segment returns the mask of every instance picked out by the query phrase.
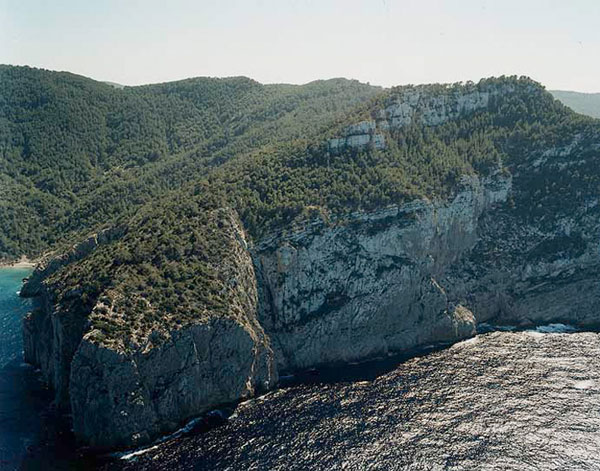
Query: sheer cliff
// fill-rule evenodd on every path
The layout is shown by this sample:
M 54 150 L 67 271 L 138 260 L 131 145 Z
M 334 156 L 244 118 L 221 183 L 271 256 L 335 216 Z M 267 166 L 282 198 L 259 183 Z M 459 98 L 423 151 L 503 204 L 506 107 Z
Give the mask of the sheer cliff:
M 36 297 L 37 308 L 25 319 L 26 360 L 39 366 L 56 393 L 56 403 L 71 412 L 76 435 L 101 448 L 141 444 L 220 404 L 233 402 L 276 386 L 280 374 L 325 364 L 357 361 L 436 342 L 451 342 L 473 335 L 478 322 L 526 324 L 559 320 L 589 326 L 600 322 L 597 312 L 600 222 L 597 202 L 600 179 L 600 123 L 562 107 L 539 85 L 527 79 L 503 78 L 468 84 L 400 87 L 384 91 L 344 114 L 314 139 L 282 143 L 251 155 L 235 156 L 209 172 L 203 181 L 137 210 L 131 217 L 42 262 L 23 289 L 23 294 Z

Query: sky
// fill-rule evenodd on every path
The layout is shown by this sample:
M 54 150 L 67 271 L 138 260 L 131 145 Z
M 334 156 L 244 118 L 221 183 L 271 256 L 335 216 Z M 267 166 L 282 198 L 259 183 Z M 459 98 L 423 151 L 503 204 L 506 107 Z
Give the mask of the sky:
M 318 79 L 345 77 L 384 86 L 438 82 L 454 82 L 501 75 L 527 75 L 553 89 L 600 92 L 600 0 L 245 0 L 93 0 L 0 0 L 0 63 L 69 71 L 97 79 L 129 85 L 162 82 L 198 76 L 247 76 L 264 83 L 304 83 Z

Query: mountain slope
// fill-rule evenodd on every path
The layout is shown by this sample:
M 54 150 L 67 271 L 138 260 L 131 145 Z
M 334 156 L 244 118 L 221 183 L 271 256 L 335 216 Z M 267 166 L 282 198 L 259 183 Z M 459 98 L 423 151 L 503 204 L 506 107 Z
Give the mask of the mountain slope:
M 411 86 L 382 90 L 341 110 L 323 112 L 322 125 L 312 127 L 313 106 L 295 105 L 306 114 L 285 114 L 259 128 L 234 113 L 228 122 L 243 129 L 239 139 L 204 154 L 208 162 L 199 168 L 175 157 L 176 165 L 151 163 L 148 175 L 181 167 L 184 173 L 194 169 L 193 177 L 161 194 L 161 198 L 113 220 L 118 223 L 40 265 L 21 293 L 37 297 L 38 308 L 25 322 L 26 360 L 39 366 L 56 391 L 56 403 L 71 411 L 77 435 L 98 447 L 140 444 L 219 404 L 249 396 L 276 384 L 280 373 L 329 363 L 356 361 L 439 341 L 452 341 L 472 335 L 477 321 L 526 322 L 561 320 L 587 325 L 600 321 L 593 307 L 600 299 L 597 287 L 599 226 L 597 192 L 600 181 L 600 122 L 570 111 L 536 83 L 526 78 L 505 77 L 472 84 Z M 168 96 L 194 93 L 186 84 Z M 576 296 L 585 287 L 587 296 Z
M 76 75 L 22 67 L 0 66 L 0 178 L 2 183 L 0 205 L 0 257 L 14 257 L 22 253 L 34 255 L 78 232 L 135 212 L 137 207 L 203 176 L 208 168 L 217 166 L 230 159 L 279 142 L 309 136 L 354 106 L 378 92 L 377 88 L 341 79 L 314 82 L 303 86 L 279 85 L 262 85 L 244 77 L 224 79 L 201 78 L 163 84 L 120 89 Z
M 568 91 L 553 90 L 549 92 L 556 98 L 575 111 L 582 114 L 597 118 L 600 118 L 600 93 L 585 93 Z

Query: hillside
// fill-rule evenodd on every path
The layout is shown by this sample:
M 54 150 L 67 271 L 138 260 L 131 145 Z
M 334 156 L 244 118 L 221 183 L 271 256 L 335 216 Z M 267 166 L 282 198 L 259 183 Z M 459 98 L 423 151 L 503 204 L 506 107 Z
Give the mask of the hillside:
M 138 207 L 186 184 L 201 179 L 209 168 L 218 166 L 235 156 L 240 156 L 284 142 L 310 138 L 347 111 L 377 93 L 377 88 L 342 79 L 314 82 L 303 86 L 281 85 L 263 85 L 244 77 L 224 79 L 200 78 L 148 86 L 119 88 L 79 76 L 24 67 L 0 66 L 0 137 L 2 158 L 0 165 L 1 196 L 0 201 L 0 259 L 14 257 L 20 254 L 36 255 L 74 234 L 134 213 Z
M 553 96 L 572 109 L 576 112 L 600 119 L 600 93 L 586 93 L 567 91 L 552 90 L 550 92 Z
M 139 99 L 151 109 L 155 100 L 169 110 L 173 99 L 197 104 L 204 118 L 186 122 L 206 127 L 170 140 L 172 133 L 157 133 L 156 148 L 166 153 L 131 164 L 118 145 L 105 154 L 81 179 L 81 187 L 68 187 L 76 207 L 50 228 L 60 236 L 65 227 L 74 234 L 102 222 L 108 227 L 45 260 L 22 290 L 23 295 L 36 297 L 38 307 L 25 321 L 26 361 L 40 366 L 48 382 L 54 386 L 57 404 L 71 411 L 76 435 L 96 446 L 136 445 L 177 427 L 181 422 L 222 403 L 238 400 L 277 385 L 279 374 L 322 364 L 358 361 L 439 341 L 449 342 L 474 334 L 475 323 L 493 321 L 525 325 L 541 319 L 589 325 L 597 322 L 595 285 L 600 264 L 596 258 L 599 232 L 597 189 L 600 182 L 600 122 L 567 109 L 540 85 L 524 77 L 488 78 L 477 83 L 396 87 L 380 91 L 344 79 L 300 86 L 263 86 L 247 79 L 213 80 L 212 78 L 135 88 L 129 96 L 106 86 L 120 101 Z M 124 133 L 120 146 L 146 149 L 149 141 L 135 141 L 135 133 Z M 218 90 L 212 98 L 198 84 L 207 82 Z M 147 116 L 163 123 L 166 111 Z M 98 172 L 105 165 L 111 181 Z M 175 116 L 190 112 L 186 105 Z
M 477 166 L 497 160 L 500 149 L 493 141 L 503 137 L 491 135 L 503 131 L 491 125 L 491 133 L 478 142 L 463 140 L 447 144 L 473 129 L 454 129 L 452 125 L 438 128 L 436 134 L 414 128 L 388 141 L 389 147 L 373 154 L 356 148 L 349 153 L 330 153 L 322 149 L 323 143 L 362 116 L 371 119 L 373 107 L 397 93 L 342 79 L 315 82 L 305 85 L 263 85 L 246 78 L 215 79 L 201 78 L 147 86 L 118 88 L 75 75 L 21 67 L 0 66 L 0 131 L 2 138 L 0 221 L 4 229 L 0 235 L 0 259 L 25 255 L 35 256 L 53 247 L 75 242 L 78 234 L 112 224 L 135 214 L 140 207 L 173 192 L 193 193 L 208 183 L 212 194 L 236 195 L 236 201 L 243 201 L 243 207 L 234 202 L 247 228 L 256 236 L 289 221 L 307 208 L 338 210 L 369 209 L 421 195 L 442 196 L 460 174 L 475 171 Z M 486 87 L 485 82 L 469 87 Z
M 213 284 L 227 251 L 220 247 L 220 225 L 208 224 L 205 218 L 226 208 L 232 208 L 253 242 L 316 223 L 341 224 L 356 211 L 367 212 L 420 200 L 448 201 L 460 190 L 464 176 L 484 178 L 499 172 L 510 175 L 510 168 L 518 166 L 523 158 L 539 149 L 563 147 L 579 132 L 583 145 L 597 137 L 598 122 L 575 114 L 556 101 L 537 84 L 527 79 L 484 79 L 479 84 L 399 87 L 384 92 L 359 107 L 351 116 L 358 124 L 341 121 L 313 142 L 301 138 L 263 147 L 258 152 L 235 155 L 218 165 L 207 166 L 188 187 L 182 187 L 136 210 L 135 215 L 117 218 L 122 235 L 49 279 L 64 294 L 76 287 L 84 296 L 75 297 L 69 311 L 87 316 L 107 290 L 126 304 L 118 310 L 129 316 L 142 316 L 137 320 L 104 315 L 96 325 L 103 339 L 114 340 L 113 335 L 123 345 L 143 343 L 151 331 L 167 331 L 174 326 L 167 319 L 174 318 L 180 324 L 190 317 L 195 321 L 201 313 L 227 311 L 227 300 L 221 283 Z M 538 187 L 552 204 L 558 204 L 566 192 L 576 191 L 565 183 L 566 175 L 540 175 L 530 185 Z M 578 191 L 592 191 L 600 182 L 600 172 L 593 166 Z M 522 202 L 519 209 L 535 212 L 527 202 Z M 383 145 L 375 147 L 376 136 L 381 136 Z M 146 300 L 153 306 L 150 312 L 144 307 Z M 402 106 L 415 101 L 415 107 Z

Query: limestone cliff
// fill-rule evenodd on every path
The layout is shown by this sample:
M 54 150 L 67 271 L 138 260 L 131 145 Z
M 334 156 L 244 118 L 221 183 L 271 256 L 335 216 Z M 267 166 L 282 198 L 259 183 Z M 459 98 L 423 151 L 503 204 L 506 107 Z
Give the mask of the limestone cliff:
M 526 323 L 564 321 L 589 326 L 600 322 L 596 307 L 600 299 L 600 208 L 597 181 L 600 141 L 598 126 L 580 127 L 581 131 L 568 138 L 549 136 L 524 144 L 515 137 L 506 140 L 508 158 L 480 172 L 462 176 L 445 198 L 422 198 L 372 211 L 318 216 L 250 242 L 235 210 L 226 207 L 204 212 L 194 208 L 177 212 L 178 201 L 147 216 L 141 215 L 113 237 L 92 237 L 81 247 L 39 269 L 21 293 L 37 297 L 37 308 L 25 321 L 25 360 L 38 365 L 56 391 L 56 402 L 71 411 L 75 434 L 87 442 L 100 447 L 128 446 L 143 443 L 220 404 L 236 401 L 275 386 L 280 373 L 327 364 L 357 361 L 436 342 L 452 342 L 475 334 L 477 322 Z M 427 95 L 417 88 L 391 94 L 369 120 L 346 127 L 340 136 L 325 143 L 329 152 L 370 144 L 379 152 L 400 128 L 414 124 L 433 126 L 486 109 L 504 89 L 481 89 L 468 94 Z
M 325 363 L 354 361 L 439 341 L 453 341 L 472 335 L 475 330 L 475 320 L 472 313 L 458 303 L 451 302 L 440 279 L 476 244 L 478 219 L 483 212 L 506 200 L 511 186 L 511 178 L 499 172 L 481 182 L 476 176 L 463 178 L 462 187 L 451 202 L 445 204 L 420 201 L 371 213 L 353 215 L 350 221 L 339 222 L 330 227 L 317 223 L 303 231 L 266 240 L 252 249 L 261 282 L 263 300 L 260 321 L 277 347 L 280 368 L 294 370 Z
M 25 360 L 41 367 L 44 378 L 55 388 L 57 405 L 71 411 L 75 434 L 90 445 L 101 447 L 129 446 L 146 442 L 162 433 L 169 432 L 186 420 L 223 403 L 229 403 L 273 387 L 278 379 L 269 339 L 258 322 L 258 298 L 254 269 L 243 231 L 235 214 L 229 210 L 218 210 L 208 216 L 203 226 L 218 228 L 215 232 L 224 256 L 210 258 L 217 270 L 207 275 L 216 277 L 215 285 L 226 303 L 223 311 L 218 311 L 219 304 L 205 304 L 193 317 L 173 319 L 162 318 L 153 323 L 146 323 L 151 314 L 153 300 L 113 282 L 91 300 L 82 289 L 64 291 L 72 272 L 64 268 L 55 272 L 41 266 L 28 283 L 24 293 L 36 296 L 36 309 L 24 320 Z M 143 306 L 140 313 L 132 309 L 131 298 Z M 73 256 L 69 268 L 76 271 L 78 261 Z M 45 266 L 59 266 L 58 262 L 49 262 Z M 75 248 L 73 254 L 86 252 Z M 88 304 L 82 304 L 82 298 L 88 298 Z
M 597 161 L 600 148 L 600 136 L 594 131 L 575 136 L 567 145 L 536 150 L 526 154 L 513 167 L 513 187 L 507 203 L 483 214 L 479 222 L 478 241 L 471 252 L 454 266 L 443 283 L 448 286 L 453 298 L 462 300 L 474 311 L 479 322 L 488 321 L 506 324 L 538 324 L 557 321 L 585 326 L 600 326 L 600 313 L 597 308 L 600 301 L 600 211 L 598 189 L 591 176 L 597 172 Z

